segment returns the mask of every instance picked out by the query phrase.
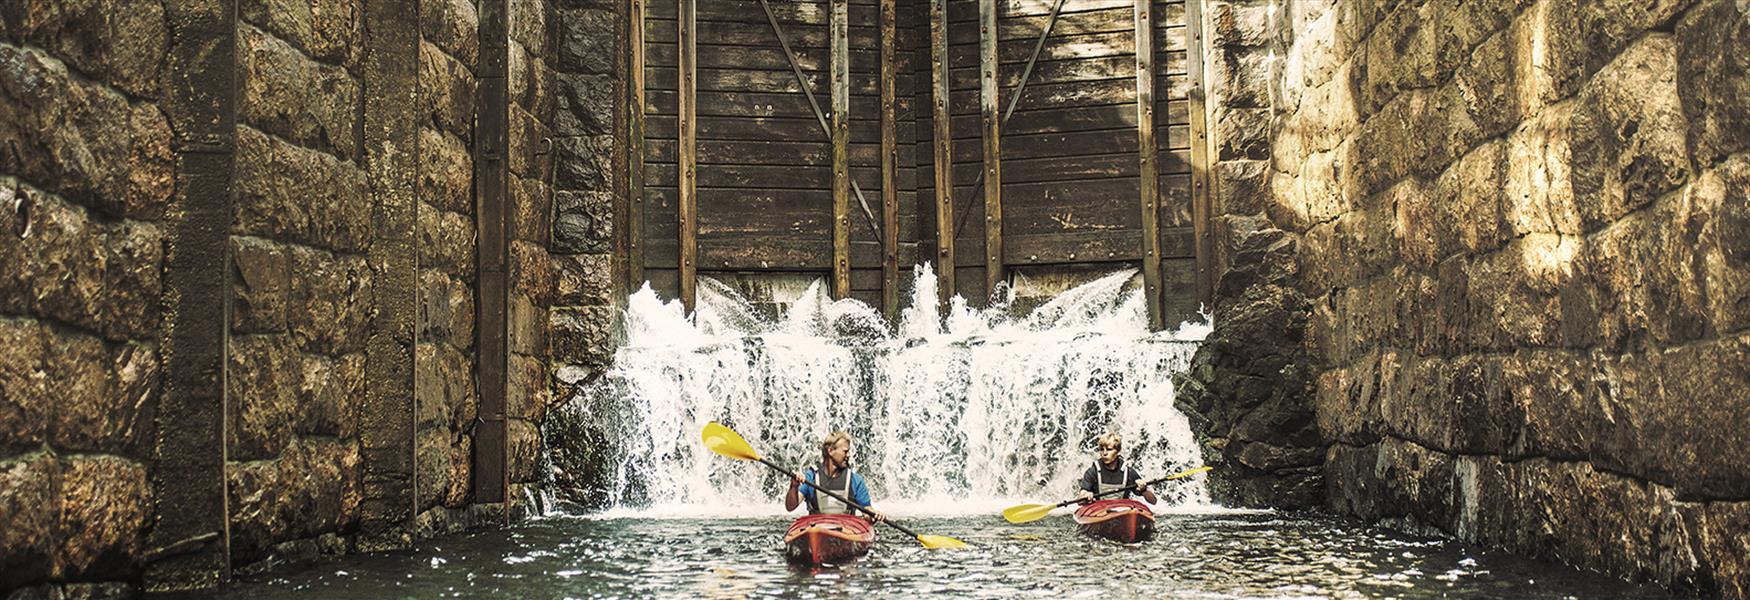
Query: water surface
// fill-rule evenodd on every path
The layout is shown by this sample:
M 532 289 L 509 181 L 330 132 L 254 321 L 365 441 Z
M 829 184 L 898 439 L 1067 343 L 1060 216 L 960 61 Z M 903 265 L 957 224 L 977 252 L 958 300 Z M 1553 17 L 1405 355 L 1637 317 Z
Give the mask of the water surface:
M 871 554 L 844 564 L 813 568 L 788 565 L 781 554 L 781 535 L 790 518 L 774 515 L 741 518 L 549 517 L 509 528 L 426 543 L 409 552 L 351 557 L 296 573 L 240 583 L 208 597 L 264 600 L 283 598 L 389 599 L 410 598 L 607 598 L 688 597 L 717 598 L 1088 598 L 1101 597 L 1208 598 L 1477 598 L 1481 599 L 1666 598 L 1667 593 L 1557 564 L 1479 550 L 1445 540 L 1421 538 L 1326 516 L 1218 510 L 1210 513 L 1161 515 L 1155 540 L 1127 546 L 1077 535 L 1067 514 L 1024 525 L 1008 525 L 995 515 L 912 518 L 905 523 L 921 533 L 956 536 L 972 545 L 966 550 L 927 550 L 888 527 Z

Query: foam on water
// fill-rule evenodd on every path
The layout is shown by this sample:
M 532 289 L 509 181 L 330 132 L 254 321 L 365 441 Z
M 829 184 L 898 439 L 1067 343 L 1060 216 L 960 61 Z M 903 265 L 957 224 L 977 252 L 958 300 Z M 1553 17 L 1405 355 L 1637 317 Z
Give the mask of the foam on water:
M 830 300 L 817 280 L 778 318 L 767 318 L 727 285 L 702 278 L 696 313 L 687 315 L 679 301 L 661 299 L 647 286 L 630 296 L 623 322 L 625 336 L 609 373 L 565 410 L 591 410 L 614 420 L 605 455 L 613 464 L 605 517 L 779 514 L 786 479 L 760 465 L 718 457 L 701 446 L 699 432 L 705 423 L 717 420 L 735 429 L 771 461 L 797 469 L 819 462 L 818 441 L 830 430 L 845 429 L 857 439 L 853 466 L 868 479 L 876 504 L 897 515 L 993 513 L 1017 499 L 1057 499 L 1073 494 L 1074 483 L 1092 460 L 1093 438 L 1110 429 L 1123 435 L 1128 463 L 1149 478 L 1201 465 L 1187 418 L 1174 405 L 1173 374 L 1184 370 L 1209 324 L 1188 322 L 1171 331 L 1149 333 L 1142 295 L 1129 284 L 1135 271 L 1111 273 L 1063 293 L 1024 316 L 1011 316 L 1007 301 L 980 311 L 955 296 L 945 316 L 937 309 L 935 275 L 927 264 L 919 268 L 910 305 L 892 328 L 871 307 L 854 300 Z M 1161 487 L 1163 512 L 1212 510 L 1200 475 Z

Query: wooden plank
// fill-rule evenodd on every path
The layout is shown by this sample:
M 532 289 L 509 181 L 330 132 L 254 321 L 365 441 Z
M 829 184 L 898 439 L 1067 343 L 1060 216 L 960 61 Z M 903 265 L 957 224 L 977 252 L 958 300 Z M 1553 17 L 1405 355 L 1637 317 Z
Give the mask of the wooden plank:
M 1204 306 L 1212 306 L 1214 298 L 1213 243 L 1210 233 L 1212 183 L 1213 179 L 1209 169 L 1210 155 L 1205 102 L 1207 86 L 1203 67 L 1202 47 L 1203 33 L 1201 22 L 1202 0 L 1186 0 L 1185 9 L 1188 28 L 1188 78 L 1190 82 L 1188 111 L 1191 136 L 1189 166 L 1192 182 L 1192 224 L 1195 229 L 1198 297 Z
M 850 186 L 851 182 L 849 152 L 850 64 L 847 23 L 848 5 L 845 0 L 832 0 L 830 17 L 831 49 L 832 169 L 833 235 L 832 297 L 839 300 L 848 297 L 851 291 L 850 278 Z
M 1001 192 L 1001 115 L 999 111 L 997 45 L 997 8 L 995 0 L 980 0 L 981 57 L 979 70 L 980 104 L 983 126 L 982 167 L 985 222 L 985 248 L 982 253 L 986 258 L 986 292 L 995 291 L 999 283 L 1006 279 L 1002 261 L 1003 242 Z
M 748 92 L 781 92 L 798 93 L 804 91 L 790 72 L 784 70 L 716 69 L 695 69 L 696 90 L 703 91 Z M 647 66 L 646 70 L 652 89 L 666 89 L 660 82 L 675 81 L 677 70 L 671 67 Z M 851 94 L 875 97 L 879 94 L 872 77 L 858 77 L 851 80 Z M 812 90 L 830 85 L 828 73 L 805 73 L 804 79 Z
M 1139 176 L 1139 164 L 1136 153 L 1136 147 L 1132 146 L 1131 151 L 1108 154 L 1081 154 L 1068 156 L 1010 160 L 1005 162 L 1007 167 L 1007 183 L 1026 183 L 1104 178 L 1134 178 Z M 957 185 L 976 185 L 980 162 L 961 162 L 954 165 L 953 172 Z M 1172 163 L 1183 165 L 1184 161 L 1168 161 Z M 1133 129 L 1130 133 L 1135 138 L 1137 132 Z
M 931 0 L 930 8 L 932 105 L 934 144 L 934 164 L 937 236 L 938 302 L 945 307 L 955 290 L 954 224 L 955 224 L 951 177 L 952 136 L 948 105 L 951 95 L 948 73 L 947 0 Z
M 757 20 L 744 22 L 720 22 L 704 21 L 697 23 L 697 32 L 700 40 L 716 45 L 769 46 L 773 41 L 773 32 L 766 22 Z M 791 34 L 789 41 L 794 49 L 825 51 L 828 47 L 828 33 L 823 26 L 798 26 L 787 31 Z M 650 30 L 647 35 L 647 42 L 656 45 L 671 44 L 675 43 L 674 28 L 668 26 L 673 20 L 650 17 L 649 22 Z M 853 25 L 850 30 L 852 48 L 871 48 L 878 44 L 878 30 L 873 27 L 858 27 Z
M 715 117 L 769 117 L 780 116 L 813 118 L 804 96 L 794 93 L 779 93 L 728 91 L 700 91 L 695 102 L 697 114 L 702 118 Z M 646 94 L 646 108 L 649 112 L 672 114 L 678 109 L 677 93 L 671 90 L 649 90 Z M 853 95 L 851 99 L 851 112 L 854 121 L 861 117 L 869 122 L 878 121 L 879 97 Z
M 508 379 L 508 233 L 507 229 L 509 120 L 508 81 L 508 7 L 503 0 L 482 1 L 479 26 L 480 41 L 476 154 L 477 240 L 478 314 L 476 321 L 480 426 L 476 429 L 474 487 L 476 501 L 492 503 L 508 500 L 508 453 L 506 416 Z
M 645 201 L 644 183 L 646 147 L 645 132 L 646 111 L 649 104 L 645 80 L 645 0 L 629 0 L 629 13 L 634 16 L 628 24 L 629 70 L 630 111 L 628 123 L 630 141 L 629 190 L 626 233 L 627 263 L 626 283 L 634 289 L 644 281 L 643 240 Z
M 702 69 L 731 69 L 788 70 L 788 58 L 782 49 L 768 45 L 774 40 L 767 39 L 767 45 L 754 46 L 719 44 L 701 34 L 698 45 L 697 66 Z M 824 49 L 807 49 L 796 52 L 798 66 L 805 71 L 825 73 L 830 70 L 830 48 Z M 868 75 L 874 72 L 868 68 L 878 57 L 878 50 L 867 48 L 850 48 L 853 67 L 862 66 L 861 70 L 853 69 L 853 73 Z M 649 66 L 674 67 L 678 63 L 673 46 L 655 47 L 646 59 Z M 773 34 L 767 32 L 768 39 Z
M 831 206 L 830 196 L 833 184 L 833 174 L 829 168 L 809 169 L 778 165 L 694 165 L 694 176 L 695 196 L 698 189 L 710 188 L 756 190 L 819 190 L 818 201 L 824 206 Z M 879 167 L 854 167 L 849 170 L 852 180 L 877 181 L 879 177 Z M 676 184 L 661 172 L 646 172 L 646 186 L 671 186 Z
M 1041 64 L 1058 61 L 1115 57 L 1127 61 L 1133 53 L 1132 42 L 1133 30 L 1126 13 L 1118 13 L 1125 17 L 1113 30 L 1079 33 L 1066 35 L 1055 31 L 1049 36 L 1039 59 Z M 1025 63 L 1029 57 L 1035 40 L 1032 36 L 1010 39 L 1007 29 L 1010 24 L 1006 19 L 1001 25 L 1003 29 L 1003 39 L 998 51 L 999 62 L 1006 67 Z M 1175 27 L 1159 32 L 1156 39 L 1163 43 L 1156 52 L 1184 51 L 1184 27 Z M 953 55 L 950 64 L 951 68 L 977 68 L 976 56 Z
M 1085 263 L 1091 262 L 1139 261 L 1142 256 L 1142 241 L 1136 229 L 1113 229 L 1030 234 L 1010 234 L 1006 239 L 1004 261 L 1012 268 L 1023 265 Z M 1169 252 L 1164 255 L 1163 260 L 1190 261 L 1194 235 L 1190 227 L 1180 228 L 1167 228 L 1162 230 L 1164 247 L 1177 249 L 1182 248 L 1184 252 Z M 961 267 L 979 268 L 983 266 L 971 257 L 962 262 Z M 1163 265 L 1163 282 L 1167 280 L 1166 269 Z M 976 239 L 969 238 L 962 241 L 976 243 Z M 1172 289 L 1163 283 L 1163 289 Z
M 678 181 L 677 207 L 679 294 L 685 308 L 689 313 L 696 308 L 697 276 L 697 206 L 696 125 L 695 107 L 697 88 L 697 70 L 693 61 L 696 55 L 695 14 L 695 0 L 677 0 L 679 59 L 678 63 L 679 109 L 677 117 L 678 149 L 677 177 Z
M 832 165 L 832 144 L 828 141 L 728 140 L 711 139 L 701 135 L 696 142 L 696 157 L 700 165 L 731 164 L 806 167 L 817 167 L 824 170 Z M 673 163 L 676 159 L 677 141 L 669 139 L 647 139 L 644 144 L 648 162 Z M 860 144 L 852 143 L 847 150 L 851 163 L 858 166 L 878 164 L 880 159 L 880 145 L 873 143 Z
M 1137 94 L 1140 193 L 1139 198 L 1143 255 L 1140 263 L 1144 281 L 1144 295 L 1152 331 L 1164 328 L 1164 316 L 1162 300 L 1158 186 L 1159 178 L 1158 152 L 1155 141 L 1155 121 L 1154 68 L 1156 57 L 1153 49 L 1152 0 L 1135 0 L 1135 71 Z
M 804 237 L 789 235 L 754 236 L 748 235 L 720 236 L 701 236 L 698 240 L 698 264 L 716 270 L 735 270 L 818 271 L 829 277 L 833 258 L 832 238 L 818 235 L 814 236 Z M 677 245 L 672 242 L 652 240 L 648 247 L 647 259 L 652 267 L 675 264 Z M 872 242 L 852 242 L 851 247 L 852 262 L 875 264 L 880 260 L 880 244 Z
M 824 30 L 829 24 L 830 2 L 805 2 L 793 0 L 787 0 L 773 4 L 774 13 L 779 21 L 793 29 L 812 27 Z M 695 20 L 702 22 L 765 23 L 765 16 L 750 9 L 749 3 L 738 1 L 711 1 L 696 6 Z M 873 25 L 876 21 L 876 8 L 873 2 L 860 2 L 848 7 L 848 20 L 853 23 Z M 651 18 L 672 20 L 677 14 L 666 5 L 653 4 L 650 11 Z
M 823 134 L 823 129 L 813 116 L 803 117 L 728 118 L 722 117 L 696 119 L 694 123 L 696 139 L 760 141 L 767 140 L 826 142 L 830 139 Z M 678 139 L 677 118 L 671 115 L 651 116 L 646 119 L 646 138 L 663 139 Z M 852 120 L 851 125 L 852 139 L 877 139 L 879 122 L 875 120 L 864 121 Z
M 883 212 L 883 230 L 889 232 L 883 240 L 883 252 L 880 305 L 884 316 L 889 322 L 897 322 L 899 306 L 899 240 L 901 236 L 899 225 L 899 197 L 896 185 L 898 154 L 895 76 L 895 47 L 897 39 L 896 0 L 880 0 L 880 50 L 879 61 L 881 97 L 880 101 L 881 129 L 880 155 L 881 163 L 881 189 Z

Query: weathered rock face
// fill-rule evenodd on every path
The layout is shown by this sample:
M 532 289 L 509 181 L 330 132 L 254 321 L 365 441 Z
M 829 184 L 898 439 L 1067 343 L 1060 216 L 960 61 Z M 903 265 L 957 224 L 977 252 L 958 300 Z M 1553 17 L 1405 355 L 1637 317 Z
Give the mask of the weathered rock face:
M 360 0 L 244 1 L 225 16 L 160 2 L 24 0 L 0 8 L 0 265 L 0 475 L 0 591 L 23 585 L 47 595 L 131 592 L 140 584 L 172 588 L 216 580 L 221 563 L 242 567 L 273 554 L 294 560 L 485 523 L 473 494 L 478 399 L 479 265 L 475 147 L 482 23 L 475 2 L 426 0 L 396 16 Z M 601 365 L 611 305 L 613 192 L 624 182 L 612 172 L 625 132 L 613 130 L 625 108 L 615 86 L 624 19 L 617 4 L 513 2 L 505 23 L 511 42 L 505 74 L 511 145 L 507 147 L 508 311 L 509 364 L 507 468 L 518 486 L 542 480 L 538 427 L 561 388 L 550 360 L 555 346 Z M 555 170 L 562 152 L 580 161 L 566 193 L 591 201 L 567 206 L 565 222 L 588 222 L 588 236 L 554 235 Z M 555 301 L 590 315 L 591 329 L 553 335 Z M 230 506 L 185 519 L 172 512 L 191 496 Z M 555 71 L 560 62 L 585 68 L 563 82 Z M 229 520 L 228 541 L 202 536 Z M 364 542 L 387 518 L 393 531 Z M 214 328 L 187 327 L 212 315 Z M 406 410 L 405 420 L 372 408 Z M 556 263 L 548 248 L 572 251 Z
M 161 383 L 160 312 L 166 235 L 162 221 L 170 205 L 175 176 L 172 133 L 160 100 L 159 78 L 165 61 L 167 26 L 162 3 L 93 2 L 11 2 L 0 8 L 0 266 L 0 432 L 0 548 L 0 591 L 31 585 L 47 593 L 127 594 L 133 587 L 125 583 L 98 586 L 47 582 L 127 581 L 140 570 L 149 505 L 147 474 Z
M 1746 209 L 1750 170 L 1741 97 L 1750 78 L 1750 12 L 1732 0 L 1637 3 L 1543 1 L 1295 4 L 1290 10 L 1270 157 L 1274 174 L 1262 215 L 1298 239 L 1292 260 L 1240 251 L 1231 256 L 1235 273 L 1258 272 L 1258 260 L 1294 262 L 1288 284 L 1265 282 L 1223 291 L 1210 361 L 1198 365 L 1220 373 L 1220 357 L 1278 349 L 1283 333 L 1223 354 L 1219 349 L 1253 330 L 1255 299 L 1284 284 L 1304 294 L 1309 403 L 1323 457 L 1323 503 L 1337 512 L 1446 531 L 1457 537 L 1724 597 L 1745 597 L 1746 550 L 1740 542 L 1722 542 L 1750 506 L 1750 469 L 1734 458 L 1750 452 L 1750 436 L 1729 423 L 1750 422 L 1747 359 Z M 1205 416 L 1263 405 L 1261 392 L 1198 408 Z M 1230 437 L 1215 454 L 1244 464 Z M 1212 436 L 1234 429 L 1211 417 Z M 1273 389 L 1289 379 L 1275 375 L 1259 385 Z
M 542 325 L 548 332 L 550 403 L 576 401 L 577 386 L 604 373 L 611 359 L 612 333 L 618 311 L 614 305 L 617 237 L 615 205 L 627 192 L 625 159 L 613 149 L 628 135 L 623 118 L 616 117 L 626 111 L 622 39 L 615 31 L 624 25 L 625 16 L 618 5 L 586 2 L 570 4 L 557 10 L 555 98 L 556 164 L 551 247 L 553 251 L 549 296 L 551 306 Z M 601 475 L 593 470 L 612 463 L 599 453 L 603 431 L 591 408 L 575 402 L 563 409 L 545 412 L 544 432 L 556 489 L 566 494 L 584 490 Z M 566 500 L 593 506 L 603 498 L 588 490 Z

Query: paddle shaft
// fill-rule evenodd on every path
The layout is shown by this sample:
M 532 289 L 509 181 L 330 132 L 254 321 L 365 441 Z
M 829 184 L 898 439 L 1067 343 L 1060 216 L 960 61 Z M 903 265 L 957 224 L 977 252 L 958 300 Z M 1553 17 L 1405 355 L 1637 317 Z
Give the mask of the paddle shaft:
M 873 516 L 874 512 L 869 508 L 843 496 L 835 492 L 810 484 L 817 493 L 823 493 L 848 505 L 868 513 Z M 758 458 L 757 461 L 795 479 L 801 479 L 799 475 L 783 467 L 768 461 L 764 458 Z M 920 538 L 920 535 L 902 526 L 887 520 L 881 520 L 880 522 L 889 525 L 914 538 Z
M 1145 487 L 1151 487 L 1162 482 L 1185 476 L 1192 473 L 1179 473 L 1177 474 L 1165 476 L 1143 482 Z M 1132 486 L 1095 494 L 1093 498 L 1099 498 L 1107 496 L 1119 494 L 1134 489 L 1134 486 Z M 1063 507 L 1080 502 L 1082 499 L 1072 499 L 1058 503 L 1055 507 Z

